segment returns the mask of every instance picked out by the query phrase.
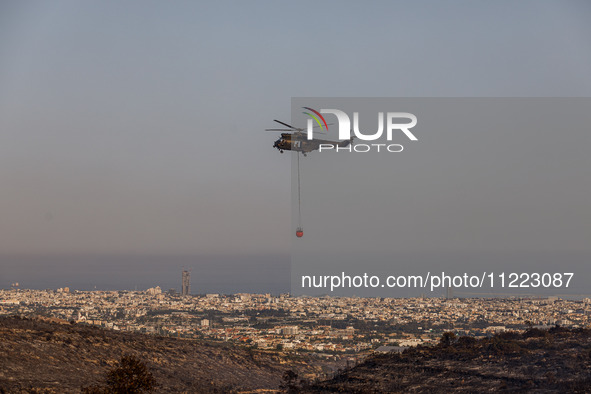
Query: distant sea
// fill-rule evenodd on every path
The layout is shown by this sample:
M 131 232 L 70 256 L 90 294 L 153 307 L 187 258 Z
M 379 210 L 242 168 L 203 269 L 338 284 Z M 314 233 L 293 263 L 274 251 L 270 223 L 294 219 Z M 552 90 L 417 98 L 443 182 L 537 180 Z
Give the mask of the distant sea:
M 206 255 L 202 256 L 148 255 L 78 255 L 14 256 L 0 255 L 0 288 L 8 288 L 14 283 L 18 282 L 21 289 L 56 289 L 62 287 L 68 287 L 72 290 L 144 290 L 159 285 L 164 292 L 172 288 L 180 291 L 182 269 L 191 270 L 191 294 L 213 293 L 230 294 L 245 292 L 278 294 L 289 292 L 290 286 L 290 255 L 262 255 Z

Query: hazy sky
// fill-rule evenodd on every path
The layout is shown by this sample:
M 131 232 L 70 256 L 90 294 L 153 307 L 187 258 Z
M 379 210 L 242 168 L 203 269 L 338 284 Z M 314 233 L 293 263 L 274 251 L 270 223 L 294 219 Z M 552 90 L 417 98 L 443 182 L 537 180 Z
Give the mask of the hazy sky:
M 275 135 L 263 132 L 275 118 L 289 120 L 291 96 L 591 96 L 591 4 L 587 1 L 470 1 L 349 2 L 335 1 L 311 2 L 186 2 L 110 1 L 1 2 L 0 13 L 0 254 L 90 253 L 165 254 L 221 253 L 290 253 L 290 159 L 271 148 Z

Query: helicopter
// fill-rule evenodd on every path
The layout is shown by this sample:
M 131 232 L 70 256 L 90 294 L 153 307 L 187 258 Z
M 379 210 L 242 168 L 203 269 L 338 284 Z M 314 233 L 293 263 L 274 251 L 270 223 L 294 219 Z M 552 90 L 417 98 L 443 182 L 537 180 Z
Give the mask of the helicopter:
M 345 147 L 353 142 L 354 137 L 352 137 L 348 140 L 337 142 L 337 141 L 314 139 L 310 140 L 308 139 L 304 129 L 294 127 L 288 124 L 275 119 L 274 121 L 288 128 L 286 129 L 266 129 L 266 131 L 288 131 L 285 133 L 281 133 L 281 137 L 274 142 L 273 147 L 277 149 L 282 153 L 286 150 L 290 150 L 300 152 L 305 156 L 309 153 L 315 150 L 318 150 L 321 144 L 329 144 L 337 147 Z
M 275 119 L 274 121 L 288 128 L 286 129 L 266 129 L 266 131 L 281 131 L 281 137 L 274 142 L 273 147 L 277 149 L 282 153 L 286 150 L 297 152 L 297 179 L 298 201 L 298 225 L 296 231 L 296 238 L 302 238 L 304 233 L 301 222 L 301 206 L 300 163 L 300 153 L 304 156 L 311 152 L 320 148 L 320 145 L 331 145 L 334 147 L 346 147 L 353 143 L 354 136 L 348 140 L 340 141 L 323 140 L 315 139 L 308 139 L 305 129 L 295 127 Z

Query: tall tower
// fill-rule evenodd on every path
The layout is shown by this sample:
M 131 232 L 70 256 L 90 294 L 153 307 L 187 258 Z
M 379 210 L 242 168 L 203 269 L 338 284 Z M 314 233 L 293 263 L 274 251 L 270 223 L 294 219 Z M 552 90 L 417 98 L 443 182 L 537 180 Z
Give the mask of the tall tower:
M 181 294 L 182 296 L 186 296 L 190 294 L 190 272 L 186 270 L 182 270 L 182 281 Z
M 446 299 L 453 299 L 453 289 L 450 285 L 450 287 L 447 287 L 446 295 Z

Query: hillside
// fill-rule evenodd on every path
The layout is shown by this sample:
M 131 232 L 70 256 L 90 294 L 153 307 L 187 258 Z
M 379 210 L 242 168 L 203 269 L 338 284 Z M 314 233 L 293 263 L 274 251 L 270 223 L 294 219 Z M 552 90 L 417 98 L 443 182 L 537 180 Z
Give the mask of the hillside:
M 313 393 L 345 392 L 350 393 L 368 393 L 414 392 L 421 393 L 516 392 L 556 393 L 561 392 L 591 392 L 591 330 L 585 329 L 572 330 L 558 327 L 546 331 L 531 329 L 524 333 L 506 332 L 481 340 L 468 337 L 457 338 L 446 333 L 438 346 L 410 349 L 401 354 L 376 355 L 355 367 L 343 372 L 332 379 L 307 388 L 303 391 Z
M 278 388 L 286 371 L 293 370 L 299 375 L 293 382 L 292 392 L 321 393 L 344 392 L 350 393 L 435 392 L 459 393 L 478 392 L 532 392 L 547 393 L 570 392 L 591 392 L 591 330 L 556 327 L 546 331 L 533 328 L 523 333 L 507 332 L 479 340 L 469 337 L 457 337 L 446 333 L 438 346 L 412 348 L 401 354 L 381 354 L 372 356 L 360 364 L 337 375 L 333 379 L 302 387 L 299 378 L 320 373 L 321 366 L 305 358 L 294 359 L 270 352 L 263 352 L 225 344 L 105 330 L 90 326 L 6 317 L 0 320 L 0 392 L 28 392 L 55 393 L 80 392 L 81 387 L 98 384 L 123 355 L 133 355 L 145 362 L 159 385 L 158 392 L 220 393 L 274 390 Z
M 228 392 L 250 389 L 277 388 L 285 371 L 292 368 L 302 375 L 320 370 L 318 366 L 314 366 L 302 359 L 294 360 L 273 353 L 257 351 L 230 345 L 107 330 L 85 325 L 69 324 L 12 317 L 0 317 L 0 392 L 53 392 L 57 393 L 80 392 L 81 387 L 101 382 L 106 373 L 124 354 L 135 355 L 148 366 L 160 386 L 157 392 Z

